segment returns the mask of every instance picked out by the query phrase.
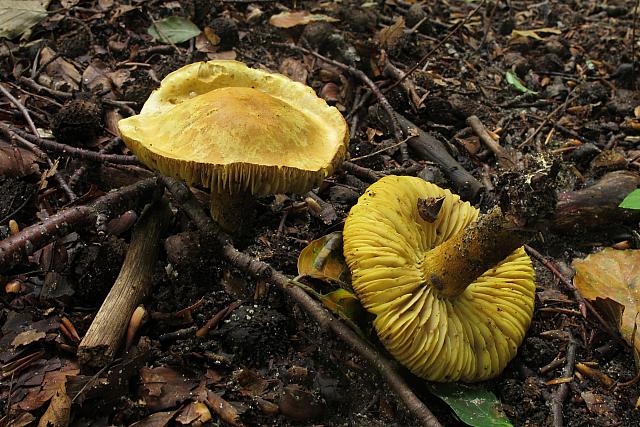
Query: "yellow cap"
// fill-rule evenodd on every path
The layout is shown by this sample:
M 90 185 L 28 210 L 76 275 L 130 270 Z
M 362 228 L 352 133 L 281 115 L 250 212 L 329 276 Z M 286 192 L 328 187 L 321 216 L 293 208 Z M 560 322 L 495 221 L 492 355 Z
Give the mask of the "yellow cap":
M 535 276 L 531 261 L 521 247 L 496 266 L 479 277 L 458 296 L 447 299 L 427 281 L 421 263 L 426 253 L 461 231 L 478 218 L 478 210 L 449 191 L 418 178 L 389 176 L 370 186 L 349 213 L 344 229 L 344 254 L 352 275 L 352 286 L 365 308 L 376 316 L 374 326 L 381 341 L 393 356 L 417 375 L 428 380 L 443 382 L 462 380 L 468 382 L 482 381 L 499 375 L 516 353 L 530 324 L 533 314 L 535 290 Z M 434 222 L 428 222 L 420 215 L 417 200 L 444 197 L 444 202 Z
M 344 158 L 349 137 L 347 124 L 339 111 L 317 96 L 312 89 L 281 75 L 250 68 L 237 61 L 210 61 L 187 65 L 164 78 L 159 89 L 153 92 L 138 115 L 119 121 L 118 126 L 122 139 L 144 164 L 166 175 L 180 178 L 191 184 L 199 184 L 218 192 L 248 192 L 258 196 L 283 192 L 304 192 L 320 184 Z

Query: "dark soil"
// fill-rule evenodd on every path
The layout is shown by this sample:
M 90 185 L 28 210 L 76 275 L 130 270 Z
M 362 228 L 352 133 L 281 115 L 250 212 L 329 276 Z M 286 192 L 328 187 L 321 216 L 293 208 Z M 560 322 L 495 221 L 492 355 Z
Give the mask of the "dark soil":
M 436 138 L 485 187 L 472 202 L 485 211 L 497 204 L 523 219 L 523 227 L 553 211 L 557 193 L 585 189 L 610 171 L 640 169 L 640 103 L 637 22 L 632 1 L 488 1 L 460 27 L 456 27 L 480 2 L 335 2 L 207 1 L 52 0 L 47 15 L 24 40 L 1 40 L 0 57 L 1 84 L 26 106 L 37 127 L 61 143 L 96 151 L 131 154 L 117 138 L 116 121 L 138 111 L 162 78 L 184 64 L 211 59 L 235 59 L 303 81 L 343 113 L 351 128 L 350 156 L 356 164 L 385 174 L 411 174 L 456 190 L 442 166 L 411 154 L 411 162 L 404 164 L 391 130 L 367 113 L 377 99 L 354 74 L 282 45 L 293 42 L 364 72 L 384 90 L 398 80 L 384 71 L 386 60 L 404 72 L 434 48 L 425 65 L 413 72 L 407 82 L 385 92 L 393 109 Z M 372 367 L 337 338 L 320 330 L 300 308 L 272 286 L 226 264 L 212 242 L 203 238 L 176 205 L 176 211 L 155 268 L 152 294 L 144 301 L 148 317 L 131 352 L 123 353 L 105 371 L 78 371 L 75 342 L 60 331 L 60 323 L 71 322 L 82 338 L 120 270 L 136 215 L 120 218 L 109 236 L 90 228 L 80 228 L 37 251 L 0 277 L 7 291 L 0 297 L 0 424 L 34 426 L 67 373 L 66 393 L 74 398 L 69 425 L 199 425 L 195 413 L 201 393 L 214 392 L 232 405 L 243 425 L 291 425 L 404 426 L 419 425 Z M 562 410 L 566 426 L 638 426 L 640 386 L 626 383 L 637 376 L 632 350 L 619 336 L 611 336 L 592 315 L 583 318 L 573 293 L 536 260 L 538 295 L 533 323 L 517 356 L 500 377 L 485 384 L 501 401 L 514 426 L 554 426 L 551 402 L 561 376 L 569 340 L 577 342 L 577 360 L 612 379 L 612 385 L 580 373 L 572 376 Z M 342 228 L 345 216 L 372 180 L 346 168 L 326 179 L 316 193 L 335 218 L 323 217 L 303 203 L 305 195 L 273 196 L 260 200 L 254 226 L 240 231 L 234 245 L 292 277 L 297 275 L 297 256 L 310 241 Z M 9 236 L 11 219 L 21 230 L 71 205 L 42 159 L 32 158 L 26 168 L 10 168 L 0 161 L 0 240 Z M 541 230 L 530 244 L 570 274 L 571 261 L 608 246 L 636 248 L 640 245 L 637 217 L 614 215 L 596 228 L 568 232 Z M 86 162 L 49 151 L 57 170 L 83 203 L 150 175 L 142 169 Z M 172 16 L 186 17 L 205 31 L 199 37 L 176 45 L 161 44 L 146 33 L 153 22 Z M 501 146 L 511 149 L 521 169 L 508 174 L 465 122 L 470 115 L 477 115 L 487 129 L 499 134 Z M 268 18 L 289 8 L 327 15 L 338 20 L 282 29 L 271 25 Z M 446 405 L 429 393 L 422 380 L 402 373 L 444 425 L 463 425 Z M 29 131 L 25 119 L 6 97 L 0 97 L 0 122 Z M 533 197 L 522 187 L 522 179 L 536 182 L 547 165 L 554 165 Z M 194 333 L 223 310 L 228 312 L 203 339 Z M 512 71 L 532 93 L 523 94 L 506 82 L 506 71 Z M 553 30 L 526 37 L 514 37 L 511 31 L 545 28 Z M 211 410 L 214 419 L 204 425 L 227 425 L 231 421 Z M 92 382 L 92 376 L 109 379 L 109 386 Z M 16 336 L 27 331 L 24 345 L 15 345 Z M 164 411 L 177 411 L 165 422 L 158 421 Z M 0 144 L 16 143 L 2 132 Z M 217 36 L 218 45 L 206 40 L 207 32 Z M 453 30 L 453 35 L 440 47 L 437 43 Z

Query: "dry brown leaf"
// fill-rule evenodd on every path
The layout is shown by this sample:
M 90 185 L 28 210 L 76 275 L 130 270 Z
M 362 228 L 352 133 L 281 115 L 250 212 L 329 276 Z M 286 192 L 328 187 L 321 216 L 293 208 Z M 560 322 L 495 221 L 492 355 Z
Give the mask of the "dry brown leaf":
M 294 12 L 284 12 L 272 16 L 269 21 L 271 25 L 280 28 L 289 28 L 301 25 L 306 25 L 312 22 L 320 21 L 329 22 L 337 22 L 338 19 L 322 14 L 312 14 L 308 11 L 296 11 Z
M 28 345 L 34 342 L 36 342 L 42 339 L 47 335 L 41 331 L 32 330 L 28 330 L 19 334 L 15 337 L 11 343 L 12 347 L 17 347 L 23 345 Z
M 194 396 L 192 392 L 198 384 L 194 379 L 186 377 L 182 374 L 172 369 L 165 367 L 150 368 L 144 367 L 140 369 L 141 385 L 141 393 L 150 410 L 157 411 L 173 407 Z
M 240 420 L 238 412 L 235 407 L 228 402 L 219 395 L 211 391 L 208 391 L 207 396 L 207 402 L 212 410 L 224 421 L 236 427 L 244 426 Z
M 146 418 L 139 421 L 130 425 L 130 427 L 165 427 L 169 425 L 171 421 L 174 417 L 178 410 L 158 412 L 151 415 Z
M 69 62 L 62 58 L 58 58 L 49 63 L 56 54 L 50 47 L 44 47 L 41 52 L 40 59 L 40 65 L 48 64 L 45 69 L 46 74 L 41 74 L 39 80 L 42 84 L 49 85 L 54 89 L 65 90 L 78 90 L 82 77 L 78 70 Z
M 394 50 L 402 40 L 404 36 L 405 25 L 405 21 L 403 17 L 398 17 L 392 25 L 381 30 L 376 34 L 376 38 L 381 47 L 387 50 Z
M 0 176 L 8 176 L 21 177 L 39 172 L 39 168 L 37 164 L 37 157 L 30 151 L 19 147 L 15 147 L 0 140 Z
M 285 58 L 281 63 L 279 67 L 279 72 L 298 82 L 305 84 L 307 83 L 308 71 L 306 65 L 301 61 L 291 58 Z
M 640 299 L 640 250 L 627 250 L 621 251 L 606 247 L 602 252 L 590 255 L 584 259 L 575 259 L 572 264 L 576 270 L 576 274 L 574 278 L 574 284 L 584 298 L 594 302 L 598 298 L 604 300 L 609 299 L 623 306 L 624 309 L 619 327 L 621 334 L 628 344 L 634 347 L 637 361 L 640 354 L 640 328 L 635 327 L 640 320 L 638 316 L 638 311 Z M 606 313 L 611 317 L 613 314 Z
M 41 427 L 65 427 L 70 423 L 71 407 L 72 402 L 67 394 L 66 389 L 65 382 L 62 382 L 55 394 L 52 398 L 47 409 L 39 421 L 38 426 Z
M 77 364 L 68 361 L 58 370 L 46 372 L 40 385 L 31 389 L 23 399 L 15 405 L 17 408 L 28 411 L 33 411 L 39 408 L 52 398 L 56 394 L 60 388 L 61 384 L 66 383 L 67 377 L 77 375 L 79 371 Z
M 193 426 L 197 426 L 207 422 L 211 420 L 212 416 L 206 404 L 202 402 L 192 402 L 184 408 L 176 418 L 176 422 L 180 424 Z

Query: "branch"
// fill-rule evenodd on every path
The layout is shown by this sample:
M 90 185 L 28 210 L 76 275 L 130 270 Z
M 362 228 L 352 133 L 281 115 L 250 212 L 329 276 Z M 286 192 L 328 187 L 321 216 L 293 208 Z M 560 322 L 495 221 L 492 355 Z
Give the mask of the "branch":
M 136 156 L 109 154 L 104 154 L 93 151 L 78 148 L 45 139 L 31 135 L 19 129 L 4 123 L 0 123 L 0 128 L 4 129 L 11 137 L 20 137 L 47 150 L 53 151 L 63 155 L 75 157 L 86 160 L 103 163 L 108 162 L 117 164 L 138 165 L 140 164 Z
M 72 207 L 61 211 L 43 221 L 22 230 L 18 233 L 0 241 L 0 271 L 7 270 L 21 261 L 27 256 L 56 238 L 67 234 L 76 227 L 90 225 L 103 226 L 110 217 L 118 215 L 135 207 L 144 205 L 151 200 L 153 190 L 157 188 L 157 181 L 155 177 L 140 181 L 132 185 L 110 192 L 88 205 Z
M 122 343 L 131 316 L 136 308 L 152 288 L 152 276 L 157 260 L 160 247 L 160 237 L 171 216 L 171 212 L 166 201 L 160 200 L 148 206 L 141 218 L 133 233 L 132 239 L 120 272 L 113 286 L 105 299 L 78 348 L 78 356 L 81 364 L 95 368 L 100 368 L 111 362 Z
M 391 388 L 423 426 L 430 427 L 442 426 L 426 406 L 412 391 L 409 386 L 399 374 L 395 365 L 377 352 L 373 347 L 358 336 L 355 332 L 333 316 L 300 288 L 296 286 L 290 286 L 288 277 L 272 269 L 268 264 L 253 258 L 246 254 L 237 250 L 231 243 L 228 236 L 221 232 L 211 218 L 206 215 L 199 204 L 186 186 L 173 178 L 159 177 L 176 199 L 176 200 L 204 235 L 208 238 L 214 239 L 221 247 L 222 254 L 232 264 L 250 274 L 268 281 L 285 293 L 304 309 L 323 329 L 332 331 L 342 340 L 349 345 L 362 357 L 375 367 Z

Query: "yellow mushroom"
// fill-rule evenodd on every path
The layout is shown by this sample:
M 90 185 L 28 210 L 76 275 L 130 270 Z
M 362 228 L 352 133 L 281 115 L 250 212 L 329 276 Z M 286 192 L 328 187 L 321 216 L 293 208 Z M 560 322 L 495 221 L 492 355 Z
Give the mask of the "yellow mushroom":
M 449 191 L 418 178 L 389 176 L 370 186 L 349 213 L 344 229 L 344 254 L 352 275 L 353 288 L 366 309 L 376 315 L 374 326 L 381 341 L 391 354 L 415 374 L 425 379 L 439 382 L 458 381 L 472 382 L 486 380 L 499 375 L 516 353 L 530 324 L 534 309 L 535 277 L 531 261 L 521 247 L 511 247 L 513 241 L 523 243 L 500 225 L 501 214 L 495 210 L 479 219 L 478 210 Z M 485 239 L 487 231 L 494 230 L 496 239 Z M 429 205 L 435 208 L 434 212 L 428 212 Z
M 349 138 L 347 124 L 338 110 L 329 106 L 310 88 L 281 75 L 251 68 L 237 61 L 210 61 L 187 65 L 164 78 L 159 89 L 153 92 L 138 115 L 119 121 L 118 126 L 122 139 L 144 164 L 166 175 L 180 178 L 190 184 L 198 184 L 211 189 L 211 214 L 228 232 L 237 229 L 252 197 L 285 192 L 302 193 L 320 184 L 344 159 Z

